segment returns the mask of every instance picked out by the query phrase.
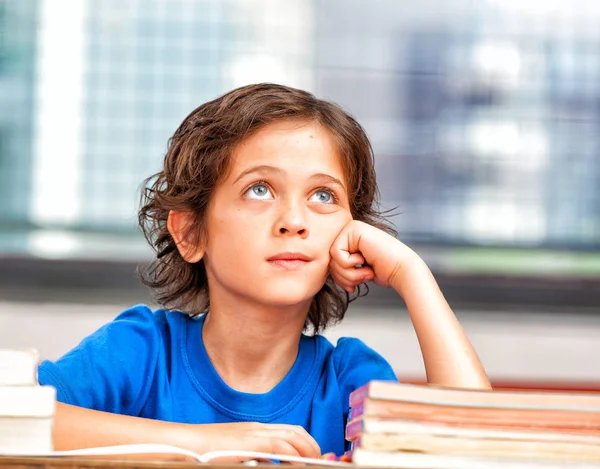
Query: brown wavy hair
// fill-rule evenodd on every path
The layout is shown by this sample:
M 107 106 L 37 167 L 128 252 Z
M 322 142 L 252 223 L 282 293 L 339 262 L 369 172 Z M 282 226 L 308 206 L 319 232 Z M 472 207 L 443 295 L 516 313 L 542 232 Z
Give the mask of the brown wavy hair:
M 139 271 L 143 283 L 153 289 L 156 301 L 166 308 L 181 310 L 193 316 L 203 313 L 209 306 L 208 284 L 204 262 L 188 263 L 181 256 L 174 241 L 167 228 L 167 219 L 171 210 L 192 212 L 195 222 L 187 235 L 193 237 L 192 242 L 199 242 L 206 234 L 205 218 L 214 189 L 227 175 L 233 150 L 242 141 L 268 124 L 284 120 L 315 121 L 329 131 L 336 142 L 347 182 L 351 214 L 354 219 L 369 223 L 395 236 L 395 230 L 378 209 L 379 199 L 374 167 L 373 150 L 365 131 L 358 122 L 338 105 L 317 98 L 308 92 L 281 85 L 265 83 L 241 87 L 198 107 L 187 116 L 170 139 L 162 170 L 144 181 L 138 220 L 145 237 L 156 253 L 156 259 L 146 268 Z M 316 333 L 343 319 L 350 302 L 368 292 L 359 289 L 353 296 L 338 287 L 330 276 L 312 301 L 305 324 L 305 330 L 311 328 Z

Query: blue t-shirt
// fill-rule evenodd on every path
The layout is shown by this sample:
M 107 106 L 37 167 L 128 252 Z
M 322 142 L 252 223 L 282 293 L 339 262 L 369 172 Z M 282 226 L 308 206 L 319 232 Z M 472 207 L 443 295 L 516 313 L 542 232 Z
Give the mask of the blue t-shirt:
M 40 384 L 56 386 L 58 401 L 82 407 L 115 413 L 183 423 L 215 423 L 248 421 L 301 425 L 316 439 L 323 453 L 332 452 L 340 455 L 347 449 L 344 434 L 349 408 L 349 393 L 370 380 L 396 380 L 392 367 L 381 356 L 358 339 L 340 338 L 335 348 L 325 337 L 302 335 L 295 363 L 283 380 L 265 395 L 239 392 L 230 387 L 220 378 L 207 356 L 202 339 L 202 330 L 205 316 L 193 319 L 183 313 L 160 310 L 153 312 L 146 306 L 138 305 L 124 312 L 114 320 L 83 340 L 79 345 L 55 362 L 43 361 L 37 373 Z

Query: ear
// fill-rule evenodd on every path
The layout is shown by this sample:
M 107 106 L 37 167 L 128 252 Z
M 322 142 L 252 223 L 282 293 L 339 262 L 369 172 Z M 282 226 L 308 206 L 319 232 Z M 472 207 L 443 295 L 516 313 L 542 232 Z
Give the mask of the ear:
M 193 225 L 194 219 L 193 214 L 188 211 L 177 211 L 171 210 L 168 215 L 167 226 L 168 230 L 175 242 L 178 250 L 183 259 L 189 263 L 198 263 L 203 257 L 205 252 L 200 244 L 195 236 L 187 236 Z

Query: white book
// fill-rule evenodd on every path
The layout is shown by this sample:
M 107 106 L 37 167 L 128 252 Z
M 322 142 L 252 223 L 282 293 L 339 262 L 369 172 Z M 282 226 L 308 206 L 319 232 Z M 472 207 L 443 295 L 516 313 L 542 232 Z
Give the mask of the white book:
M 413 469 L 556 469 L 554 468 L 600 469 L 600 463 L 563 460 L 547 460 L 520 458 L 476 457 L 423 453 L 401 452 L 383 452 L 364 450 L 358 448 L 353 451 L 353 463 L 357 466 L 379 467 Z
M 56 403 L 56 389 L 49 386 L 40 386 L 36 384 L 25 386 L 0 386 L 0 454 L 12 452 L 19 453 L 39 453 L 52 451 L 53 447 L 52 436 Z
M 567 433 L 559 431 L 514 430 L 510 428 L 465 427 L 453 425 L 434 424 L 425 422 L 396 419 L 376 418 L 365 418 L 361 423 L 361 432 L 353 439 L 360 438 L 364 439 L 366 435 L 410 435 L 414 437 L 421 436 L 425 437 L 434 436 L 457 438 L 486 439 L 499 439 L 509 441 L 531 440 L 540 441 L 567 443 L 586 443 L 600 446 L 600 434 L 576 433 Z
M 598 440 L 585 442 L 541 441 L 536 440 L 533 434 L 529 439 L 511 440 L 500 438 L 477 438 L 442 435 L 384 434 L 363 434 L 358 447 L 367 450 L 381 452 L 402 452 L 436 454 L 451 456 L 514 458 L 530 458 L 595 462 L 600 463 L 600 447 Z
M 37 384 L 37 368 L 39 361 L 39 353 L 34 349 L 0 349 L 0 386 L 32 386 Z
M 106 447 L 88 448 L 76 450 L 40 452 L 27 451 L 23 452 L 6 450 L 0 452 L 0 456 L 22 456 L 55 457 L 98 457 L 132 455 L 157 455 L 157 460 L 161 459 L 160 455 L 175 455 L 188 457 L 200 463 L 222 462 L 223 458 L 239 458 L 252 461 L 274 460 L 282 462 L 297 463 L 308 465 L 339 467 L 352 467 L 351 463 L 315 458 L 310 458 L 261 452 L 237 450 L 220 450 L 200 454 L 193 451 L 170 445 L 154 444 L 132 444 Z
M 468 389 L 446 388 L 434 386 L 413 385 L 389 381 L 379 381 L 375 380 L 352 392 L 350 396 L 350 404 L 352 408 L 366 399 L 391 402 L 418 403 L 441 406 L 475 408 L 496 408 L 577 411 L 600 412 L 600 393 L 580 393 L 533 391 L 497 391 L 478 389 Z
M 56 406 L 56 391 L 54 387 L 48 386 L 37 386 L 0 386 L 0 418 L 53 418 Z
M 52 432 L 53 430 L 53 419 L 49 417 L 45 418 L 19 417 L 0 417 L 0 454 L 6 452 L 34 454 L 53 451 L 53 445 Z

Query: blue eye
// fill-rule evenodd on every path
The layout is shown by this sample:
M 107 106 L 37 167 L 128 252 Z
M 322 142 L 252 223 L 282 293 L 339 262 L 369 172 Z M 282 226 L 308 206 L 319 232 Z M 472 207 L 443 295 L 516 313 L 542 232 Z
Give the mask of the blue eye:
M 273 197 L 267 185 L 263 183 L 256 183 L 247 190 L 245 194 L 248 198 L 258 200 L 263 200 L 268 199 Z
M 329 204 L 333 203 L 337 200 L 336 199 L 334 195 L 331 191 L 322 189 L 315 192 L 311 198 L 312 201 L 315 201 L 319 203 Z

